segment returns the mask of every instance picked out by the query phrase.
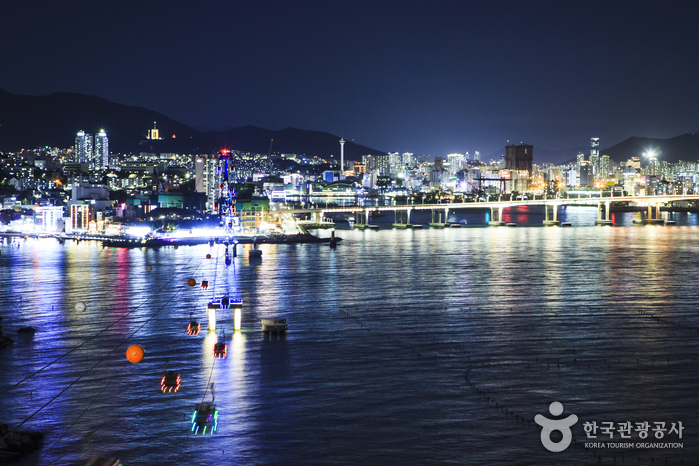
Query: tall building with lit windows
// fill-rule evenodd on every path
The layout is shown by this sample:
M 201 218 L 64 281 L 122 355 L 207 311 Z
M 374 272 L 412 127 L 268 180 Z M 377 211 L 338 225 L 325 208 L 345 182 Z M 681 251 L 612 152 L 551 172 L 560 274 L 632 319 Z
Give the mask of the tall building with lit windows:
M 220 193 L 220 187 L 222 180 L 222 171 L 219 156 L 216 154 L 198 154 L 195 159 L 195 192 L 206 193 L 207 198 L 206 205 L 206 210 L 212 212 L 216 211 L 218 207 L 218 200 Z
M 610 158 L 608 155 L 602 155 L 600 159 L 600 177 L 605 179 L 609 177 L 610 173 L 611 173 Z
M 77 133 L 75 141 L 75 161 L 79 163 L 91 163 L 93 158 L 93 141 L 92 134 L 83 132 L 82 130 Z
M 590 159 L 589 159 L 593 174 L 594 174 L 595 178 L 599 178 L 600 176 L 599 146 L 599 138 L 594 137 L 591 138 L 591 142 Z
M 106 132 L 102 128 L 95 136 L 95 143 L 93 163 L 91 164 L 91 168 L 108 167 L 109 163 L 108 138 Z

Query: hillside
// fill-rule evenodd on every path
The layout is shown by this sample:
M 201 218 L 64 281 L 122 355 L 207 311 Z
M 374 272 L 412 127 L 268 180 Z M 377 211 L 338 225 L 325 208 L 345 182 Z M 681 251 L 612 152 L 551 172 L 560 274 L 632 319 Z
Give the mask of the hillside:
M 218 142 L 225 146 L 255 153 L 267 153 L 270 148 L 270 143 L 273 138 L 272 153 L 293 153 L 326 158 L 332 155 L 336 158 L 340 158 L 340 137 L 328 133 L 291 128 L 287 128 L 280 131 L 274 131 L 251 126 L 241 127 L 222 132 L 210 132 L 202 133 L 208 138 Z M 351 160 L 360 161 L 362 155 L 371 154 L 378 155 L 387 153 L 346 141 L 344 148 L 344 154 L 345 160 Z
M 103 127 L 108 134 L 110 153 L 145 152 L 211 153 L 224 146 L 231 149 L 257 153 L 268 153 L 270 139 L 274 139 L 273 152 L 293 153 L 328 158 L 332 155 L 339 157 L 339 136 L 326 133 L 289 128 L 279 131 L 273 131 L 249 126 L 222 131 L 201 132 L 157 112 L 145 108 L 118 104 L 99 97 L 67 93 L 57 93 L 44 96 L 29 96 L 13 94 L 0 89 L 0 151 L 17 151 L 24 148 L 31 149 L 46 146 L 64 148 L 73 147 L 76 133 L 81 130 L 93 134 Z M 348 142 L 345 146 L 345 156 L 347 160 L 359 160 L 363 154 L 384 154 L 385 152 Z M 162 141 L 145 141 L 148 129 L 152 127 L 156 121 Z
M 640 137 L 632 137 L 618 144 L 606 149 L 601 150 L 600 154 L 605 155 L 609 155 L 612 160 L 619 161 L 625 161 L 632 157 L 643 157 L 642 154 L 648 150 L 659 147 L 662 153 L 659 157 L 660 160 L 676 163 L 681 160 L 695 162 L 699 161 L 699 133 L 692 133 L 666 139 L 659 139 Z
M 161 134 L 168 136 L 171 140 L 173 133 L 179 140 L 176 145 L 193 150 L 200 146 L 207 146 L 211 143 L 203 139 L 199 132 L 189 127 L 152 110 L 118 104 L 99 97 L 65 93 L 57 93 L 45 96 L 24 96 L 12 94 L 0 89 L 0 151 L 16 151 L 23 148 L 33 148 L 47 146 L 65 148 L 74 145 L 75 135 L 80 129 L 92 134 L 103 128 L 108 132 L 110 151 L 115 153 L 137 151 L 139 142 L 145 139 L 148 130 L 156 122 Z

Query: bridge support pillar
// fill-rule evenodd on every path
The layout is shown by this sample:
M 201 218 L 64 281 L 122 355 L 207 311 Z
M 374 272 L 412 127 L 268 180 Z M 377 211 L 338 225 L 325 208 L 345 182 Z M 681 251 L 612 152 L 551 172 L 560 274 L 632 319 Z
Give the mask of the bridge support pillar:
M 502 222 L 502 212 L 503 208 L 498 206 L 497 211 L 495 207 L 491 207 L 491 219 L 488 223 L 489 226 L 504 226 L 504 222 Z M 497 218 L 496 220 L 496 216 L 495 212 L 497 212 Z
M 366 228 L 366 224 L 364 222 L 364 217 L 365 219 L 363 212 L 359 211 L 355 211 L 355 223 L 354 228 L 357 229 L 362 229 Z
M 411 227 L 409 220 L 409 211 L 397 210 L 394 211 L 395 216 L 395 220 L 392 226 L 395 228 L 407 228 Z
M 550 206 L 546 204 L 544 205 L 545 209 L 545 220 L 543 221 L 543 225 L 548 226 L 555 226 L 560 224 L 560 223 L 557 219 L 557 213 L 558 205 L 555 204 L 551 206 Z M 549 207 L 553 208 L 552 209 L 552 220 L 549 219 Z
M 443 221 L 442 218 L 442 211 L 440 210 L 432 210 L 432 220 L 429 224 L 429 226 L 437 228 L 444 228 L 446 225 L 446 211 L 445 213 Z
M 611 226 L 613 225 L 610 219 L 611 202 L 607 201 L 605 204 L 605 213 L 606 219 L 602 214 L 602 204 L 601 200 L 598 204 L 598 217 L 595 221 L 595 225 L 606 226 Z
M 216 330 L 217 310 L 218 306 L 214 304 L 210 304 L 207 306 L 208 328 L 211 332 Z
M 655 203 L 655 218 L 653 218 L 653 206 L 649 204 L 648 207 L 648 213 L 647 218 L 643 220 L 643 224 L 663 224 L 664 220 L 661 219 L 660 210 L 660 203 Z

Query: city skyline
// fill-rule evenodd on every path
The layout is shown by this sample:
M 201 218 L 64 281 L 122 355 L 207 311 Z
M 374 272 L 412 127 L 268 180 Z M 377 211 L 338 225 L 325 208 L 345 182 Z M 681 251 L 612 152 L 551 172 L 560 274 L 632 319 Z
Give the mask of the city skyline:
M 523 142 L 550 149 L 584 146 L 590 137 L 601 137 L 603 149 L 633 136 L 666 138 L 696 131 L 699 118 L 690 103 L 695 100 L 693 81 L 697 65 L 685 48 L 697 38 L 691 20 L 694 6 L 670 5 L 660 9 L 648 3 L 634 3 L 632 10 L 625 5 L 594 3 L 577 6 L 539 3 L 529 7 L 505 2 L 487 6 L 449 2 L 434 5 L 421 2 L 332 3 L 305 2 L 291 6 L 280 2 L 262 5 L 215 3 L 189 10 L 180 5 L 161 4 L 91 7 L 78 17 L 62 5 L 46 6 L 38 12 L 29 4 L 2 6 L 6 17 L 16 18 L 3 32 L 6 66 L 0 74 L 0 88 L 17 94 L 44 95 L 59 91 L 97 95 L 119 103 L 148 107 L 193 127 L 237 127 L 249 124 L 274 130 L 290 127 L 327 132 L 382 150 L 440 155 L 477 150 L 487 155 L 511 143 Z M 17 40 L 31 26 L 31 39 Z

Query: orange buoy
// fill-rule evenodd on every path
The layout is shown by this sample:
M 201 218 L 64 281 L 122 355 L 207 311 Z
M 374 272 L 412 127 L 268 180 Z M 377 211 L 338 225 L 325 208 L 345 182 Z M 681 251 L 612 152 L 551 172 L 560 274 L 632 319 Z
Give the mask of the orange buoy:
M 211 254 L 207 254 L 206 257 L 206 259 L 211 259 L 212 255 L 211 257 Z
M 196 284 L 197 283 L 195 279 L 191 278 L 187 281 L 187 283 L 190 287 L 194 287 Z
M 129 347 L 126 352 L 126 356 L 129 361 L 133 363 L 139 363 L 143 358 L 145 353 L 143 348 L 139 345 L 135 344 Z

